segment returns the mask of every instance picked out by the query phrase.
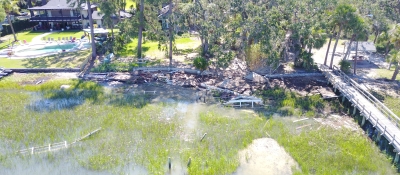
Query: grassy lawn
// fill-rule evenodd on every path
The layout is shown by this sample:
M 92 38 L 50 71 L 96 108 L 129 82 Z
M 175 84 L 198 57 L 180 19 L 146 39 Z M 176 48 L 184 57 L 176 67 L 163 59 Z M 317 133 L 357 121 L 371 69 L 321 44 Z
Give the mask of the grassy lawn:
M 66 151 L 56 151 L 44 154 L 43 158 L 38 156 L 31 157 L 41 160 L 36 164 L 45 164 L 47 168 L 57 168 L 60 163 L 75 167 L 77 171 L 83 168 L 86 173 L 99 172 L 118 174 L 127 174 L 131 169 L 126 166 L 143 168 L 147 171 L 138 174 L 168 174 L 167 161 L 170 156 L 173 161 L 173 167 L 180 165 L 188 172 L 180 174 L 232 174 L 239 165 L 238 151 L 244 149 L 255 139 L 270 136 L 278 141 L 300 165 L 301 170 L 294 174 L 396 174 L 389 161 L 363 134 L 344 129 L 337 130 L 314 123 L 312 129 L 293 130 L 304 123 L 294 123 L 288 119 L 276 117 L 268 119 L 260 115 L 233 109 L 202 105 L 196 105 L 193 109 L 189 107 L 190 103 L 179 104 L 175 102 L 150 104 L 151 96 L 146 96 L 118 93 L 114 91 L 108 93 L 100 86 L 94 82 L 86 82 L 78 80 L 51 80 L 41 84 L 24 84 L 21 77 L 15 80 L 13 76 L 0 80 L 0 93 L 5 97 L 0 99 L 0 130 L 0 141 L 7 144 L 0 145 L 3 151 L 0 155 L 0 165 L 9 165 L 5 169 L 12 168 L 16 164 L 30 164 L 31 156 L 15 156 L 15 150 L 63 141 L 70 143 L 79 137 L 97 128 L 102 127 L 100 132 L 74 146 L 69 147 Z M 72 89 L 60 90 L 60 85 L 70 84 Z M 204 133 L 209 133 L 201 143 L 200 139 Z M 276 91 L 265 95 L 280 95 Z M 281 103 L 292 103 L 289 99 Z M 192 163 L 186 165 L 190 157 Z
M 58 54 L 43 57 L 24 59 L 16 59 L 0 58 L 0 67 L 11 68 L 80 68 L 81 65 L 84 60 L 90 55 L 90 51 L 89 50 L 85 50 L 83 51 L 73 52 L 69 52 Z
M 54 40 L 58 40 L 58 37 L 62 38 L 63 37 L 68 37 L 68 38 L 72 36 L 73 37 L 78 38 L 76 39 L 80 39 L 83 34 L 84 36 L 84 32 L 80 30 L 75 30 L 71 31 L 58 31 L 50 34 L 44 37 L 46 38 L 50 37 L 56 39 Z
M 379 79 L 380 78 L 384 78 L 391 79 L 393 75 L 394 71 L 394 68 L 390 69 L 392 70 L 384 69 L 375 69 L 376 73 Z M 396 80 L 400 81 L 400 76 L 398 75 L 397 74 Z
M 23 31 L 25 32 L 20 32 L 15 35 L 17 35 L 17 39 L 21 41 L 26 40 L 28 42 L 29 42 L 35 37 L 39 35 L 43 34 L 43 32 L 33 31 Z M 10 40 L 5 40 L 5 41 L 0 43 L 0 49 L 6 48 L 6 46 L 10 44 L 11 41 L 13 41 L 13 36 L 11 35 L 7 35 L 3 37 L 8 37 L 9 39 Z
M 126 3 L 126 9 L 130 9 L 131 7 L 132 5 L 135 10 L 136 6 L 136 5 L 134 0 L 127 0 Z
M 9 68 L 23 68 L 25 67 L 21 64 L 23 64 L 23 60 L 19 59 L 12 59 L 4 58 L 0 58 L 0 67 Z
M 394 113 L 398 116 L 400 116 L 400 99 L 392 97 L 386 96 L 384 102 L 385 105 L 388 105 L 386 106 L 394 112 L 392 113 Z
M 177 38 L 175 42 L 177 50 L 173 52 L 175 53 L 173 54 L 182 53 L 186 53 L 194 50 L 198 47 L 200 46 L 200 41 L 194 38 Z M 146 40 L 142 45 L 142 49 L 145 55 L 150 57 L 161 58 L 165 58 L 165 53 L 167 52 L 158 49 L 158 42 L 154 41 L 150 41 Z M 131 40 L 131 42 L 127 44 L 124 50 L 120 51 L 119 53 L 122 57 L 126 57 L 130 56 L 131 57 L 135 57 L 137 52 L 137 44 L 138 40 L 136 38 Z

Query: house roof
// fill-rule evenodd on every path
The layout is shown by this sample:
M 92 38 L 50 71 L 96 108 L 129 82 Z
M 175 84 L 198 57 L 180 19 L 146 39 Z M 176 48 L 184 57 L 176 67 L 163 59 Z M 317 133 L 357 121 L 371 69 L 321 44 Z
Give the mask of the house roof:
M 83 10 L 88 10 L 87 5 L 87 3 L 85 3 L 81 4 L 82 11 Z M 97 7 L 97 4 L 91 4 L 91 9 L 92 9 Z
M 36 7 L 28 8 L 30 10 L 67 10 L 76 9 L 78 6 L 77 2 L 73 0 L 70 0 L 69 4 L 68 1 L 69 0 L 51 0 L 45 5 Z M 87 4 L 85 3 L 84 2 L 81 6 L 81 7 L 83 10 L 87 10 Z M 91 8 L 93 8 L 97 7 L 97 4 L 93 4 L 92 3 Z
M 67 0 L 50 0 L 47 4 L 42 6 L 29 8 L 27 9 L 32 10 L 44 10 L 61 9 L 76 9 L 77 5 L 77 3 L 76 2 L 72 0 L 68 3 Z

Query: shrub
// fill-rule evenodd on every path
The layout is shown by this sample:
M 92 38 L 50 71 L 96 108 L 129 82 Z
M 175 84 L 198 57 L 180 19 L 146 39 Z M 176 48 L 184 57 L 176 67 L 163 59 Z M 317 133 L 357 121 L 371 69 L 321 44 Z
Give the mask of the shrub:
M 346 73 L 350 73 L 351 69 L 351 63 L 349 61 L 345 60 L 341 60 L 339 63 L 340 67 L 341 70 Z
M 196 68 L 197 69 L 198 69 L 203 72 L 203 71 L 207 69 L 208 65 L 209 65 L 207 60 L 205 58 L 201 57 L 197 57 L 196 59 L 195 57 L 193 64 Z
M 31 22 L 28 20 L 16 20 L 12 23 L 15 33 L 16 33 L 20 31 L 24 30 L 28 28 L 30 28 L 38 24 L 37 22 Z M 1 32 L 1 36 L 6 36 L 4 35 L 12 34 L 11 26 L 7 23 L 2 25 L 3 29 Z

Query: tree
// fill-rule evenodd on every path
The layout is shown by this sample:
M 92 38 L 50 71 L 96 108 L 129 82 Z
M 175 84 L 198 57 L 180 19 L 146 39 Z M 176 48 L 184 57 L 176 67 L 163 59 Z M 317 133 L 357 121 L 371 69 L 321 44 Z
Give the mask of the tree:
M 18 11 L 18 7 L 15 2 L 16 1 L 8 0 L 1 0 L 1 3 L 5 13 L 6 13 L 8 22 L 10 26 L 14 37 L 14 41 L 18 41 L 17 38 L 17 37 L 14 30 L 10 16 L 12 12 L 14 12 Z M 5 18 L 0 18 L 3 19 Z
M 99 2 L 99 6 L 101 10 L 101 11 L 98 13 L 103 14 L 103 23 L 108 26 L 111 27 L 111 31 L 112 41 L 114 41 L 114 24 L 113 19 L 112 19 L 114 15 L 117 15 L 116 6 L 115 8 L 115 3 L 112 2 L 114 1 L 108 0 L 104 0 L 103 2 L 102 0 L 100 4 Z
M 355 76 L 357 67 L 358 51 L 358 44 L 360 40 L 364 40 L 364 42 L 367 38 L 369 33 L 368 30 L 368 28 L 366 24 L 363 19 L 359 16 L 353 19 L 355 20 L 352 24 L 354 28 L 353 29 L 354 38 L 356 42 L 355 58 L 354 63 L 354 71 L 353 73 Z
M 168 53 L 169 59 L 169 67 L 172 67 L 172 59 L 173 49 L 174 35 L 174 27 L 172 19 L 173 17 L 173 10 L 175 7 L 173 5 L 172 0 L 169 0 L 169 10 L 168 15 L 169 15 L 168 19 L 169 29 L 168 27 L 169 34 L 168 32 L 169 40 L 169 55 Z M 171 78 L 173 77 L 171 76 L 170 76 Z
M 5 19 L 6 15 L 4 8 L 2 7 L 2 3 L 0 3 L 0 19 Z
M 90 0 L 86 0 L 86 3 L 88 8 L 88 12 L 89 20 L 90 29 L 91 33 L 90 31 L 92 53 L 92 60 L 93 62 L 96 58 L 97 57 L 96 52 L 96 47 L 94 37 L 94 28 L 92 16 L 92 13 Z
M 96 51 L 96 46 L 94 38 L 94 28 L 92 16 L 92 11 L 90 7 L 91 7 L 91 0 L 86 0 L 86 7 L 87 5 L 89 19 L 90 31 L 91 47 L 92 51 L 91 58 L 92 56 L 91 63 L 92 64 L 93 64 L 97 56 Z M 75 7 L 80 8 L 83 3 L 83 0 L 67 0 L 67 3 L 70 3 L 71 6 L 77 6 Z
M 351 21 L 353 17 L 354 19 L 354 14 L 356 11 L 356 9 L 350 5 L 346 4 L 341 4 L 336 7 L 333 17 L 333 24 L 337 25 L 339 28 L 338 32 L 337 32 L 335 44 L 333 50 L 330 64 L 330 68 L 332 68 L 333 64 L 333 60 L 335 55 L 335 53 L 340 36 L 343 29 L 346 28 L 350 20 Z
M 138 33 L 138 37 L 137 54 L 137 58 L 142 58 L 142 41 L 144 25 L 144 0 L 140 0 L 139 9 L 139 20 Z
M 397 51 L 392 52 L 390 59 L 391 63 L 393 63 L 397 66 L 396 67 L 391 80 L 395 80 L 397 75 L 399 72 L 400 54 L 399 49 L 400 51 L 400 27 L 398 26 L 396 26 L 395 30 L 391 38 L 391 42 L 393 43 L 396 50 Z
M 395 50 L 397 51 L 392 51 L 390 56 L 391 62 L 395 64 L 396 66 L 396 67 L 391 79 L 392 81 L 396 80 L 396 78 L 399 72 L 400 62 L 400 51 Z

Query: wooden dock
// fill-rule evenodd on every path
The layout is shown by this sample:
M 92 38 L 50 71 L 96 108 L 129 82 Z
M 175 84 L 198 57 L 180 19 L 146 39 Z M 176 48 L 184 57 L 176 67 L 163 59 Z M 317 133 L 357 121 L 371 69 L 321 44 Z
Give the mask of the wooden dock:
M 378 140 L 383 135 L 395 149 L 394 151 L 397 153 L 395 157 L 395 162 L 399 161 L 400 149 L 400 118 L 396 115 L 389 109 L 371 94 L 363 88 L 356 82 L 349 77 L 344 73 L 337 67 L 335 66 L 331 69 L 324 65 L 319 65 L 319 69 L 323 72 L 324 75 L 333 86 L 335 90 L 339 90 L 343 96 L 342 102 L 347 98 L 353 105 L 353 116 L 356 112 L 356 109 L 358 109 L 363 117 L 361 125 L 364 126 L 366 119 L 372 124 L 374 128 L 378 130 Z

